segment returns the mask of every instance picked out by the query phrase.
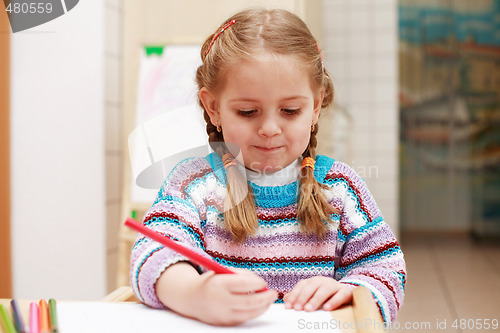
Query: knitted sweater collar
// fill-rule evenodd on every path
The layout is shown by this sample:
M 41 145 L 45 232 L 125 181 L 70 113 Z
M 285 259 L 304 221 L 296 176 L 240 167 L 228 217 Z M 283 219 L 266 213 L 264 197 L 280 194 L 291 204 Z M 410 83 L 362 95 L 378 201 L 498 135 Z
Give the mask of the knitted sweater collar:
M 270 174 L 265 174 L 261 172 L 257 172 L 252 170 L 246 169 L 247 179 L 251 182 L 259 186 L 280 186 L 288 184 L 295 182 L 298 178 L 300 171 L 301 161 L 301 157 L 286 167 L 280 170 Z

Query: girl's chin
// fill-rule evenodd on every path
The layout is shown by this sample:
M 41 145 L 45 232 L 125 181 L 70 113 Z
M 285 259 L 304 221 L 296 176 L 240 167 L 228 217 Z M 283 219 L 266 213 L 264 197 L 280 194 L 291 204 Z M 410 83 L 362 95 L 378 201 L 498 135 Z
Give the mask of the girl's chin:
M 246 166 L 246 168 L 251 170 L 252 171 L 260 173 L 267 174 L 273 173 L 279 171 L 283 169 L 283 167 L 281 166 L 270 164 L 258 163 L 256 162 Z

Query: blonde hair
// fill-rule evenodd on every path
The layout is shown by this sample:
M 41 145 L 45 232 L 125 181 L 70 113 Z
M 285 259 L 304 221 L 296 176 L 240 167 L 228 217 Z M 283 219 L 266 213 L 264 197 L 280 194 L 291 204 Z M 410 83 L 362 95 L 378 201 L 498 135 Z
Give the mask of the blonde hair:
M 304 22 L 296 15 L 285 10 L 257 8 L 245 10 L 236 14 L 223 23 L 204 43 L 201 50 L 202 65 L 197 69 L 196 78 L 199 89 L 205 88 L 211 91 L 217 91 L 219 82 L 224 70 L 244 57 L 250 57 L 263 50 L 272 54 L 296 56 L 306 68 L 314 89 L 325 92 L 321 107 L 326 108 L 332 104 L 334 93 L 333 85 L 330 76 L 324 68 L 318 44 Z M 231 205 L 224 212 L 224 222 L 226 227 L 236 241 L 241 242 L 258 228 L 258 222 L 252 190 L 245 178 L 235 166 L 227 167 L 227 186 L 228 196 L 225 203 Z M 322 237 L 328 229 L 326 223 L 331 221 L 331 214 L 336 212 L 326 199 L 322 191 L 326 186 L 316 181 L 312 168 L 306 167 L 301 170 L 299 182 L 299 199 L 297 207 L 297 216 L 303 232 L 315 234 Z M 224 141 L 224 137 L 211 122 L 208 114 L 201 100 L 198 102 L 204 110 L 204 117 L 207 124 L 206 128 L 210 144 L 220 157 L 229 152 L 226 146 L 216 143 Z M 316 136 L 318 129 L 317 124 L 311 134 L 310 141 L 302 156 L 316 158 L 315 150 L 317 143 Z M 234 25 L 229 23 L 235 19 Z

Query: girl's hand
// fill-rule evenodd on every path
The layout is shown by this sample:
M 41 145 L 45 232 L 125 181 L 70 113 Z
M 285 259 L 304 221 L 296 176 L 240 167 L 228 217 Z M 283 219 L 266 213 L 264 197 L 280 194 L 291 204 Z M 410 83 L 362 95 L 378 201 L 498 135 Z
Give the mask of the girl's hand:
M 287 309 L 303 310 L 308 311 L 314 311 L 322 308 L 323 310 L 330 311 L 335 309 L 344 304 L 352 303 L 352 289 L 350 286 L 340 283 L 332 278 L 321 276 L 317 276 L 299 281 L 292 290 L 292 291 L 285 295 L 283 300 Z
M 208 272 L 201 275 L 202 279 L 195 286 L 193 290 L 193 296 L 194 302 L 192 305 L 197 313 L 196 318 L 206 323 L 214 325 L 238 325 L 250 319 L 256 318 L 265 312 L 276 299 L 277 295 L 276 291 L 269 290 L 265 291 L 258 291 L 266 288 L 266 283 L 262 278 L 251 272 L 243 270 L 238 270 L 236 274 L 215 274 L 212 272 Z
M 161 275 L 156 284 L 156 291 L 159 298 L 165 306 L 185 316 L 193 318 L 212 325 L 236 325 L 259 316 L 267 310 L 277 297 L 276 291 L 269 290 L 261 292 L 255 292 L 266 288 L 266 282 L 256 274 L 245 270 L 237 269 L 235 274 L 216 274 L 212 272 L 207 272 L 200 275 L 187 263 L 178 263 L 171 266 Z

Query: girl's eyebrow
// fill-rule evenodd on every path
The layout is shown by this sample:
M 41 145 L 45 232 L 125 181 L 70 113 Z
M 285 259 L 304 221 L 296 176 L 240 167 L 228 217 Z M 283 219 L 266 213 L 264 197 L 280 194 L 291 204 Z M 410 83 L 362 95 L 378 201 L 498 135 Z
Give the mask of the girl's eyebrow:
M 299 95 L 292 95 L 294 96 L 289 96 L 281 99 L 280 101 L 300 100 L 308 100 L 309 98 L 310 97 Z M 243 98 L 237 98 L 231 99 L 227 102 L 259 102 L 259 100 L 250 98 L 242 97 Z
M 294 100 L 305 100 L 309 99 L 309 97 L 300 95 L 293 95 L 295 96 L 290 96 L 282 99 L 283 101 Z
M 236 98 L 228 100 L 228 102 L 258 102 L 258 100 L 257 99 L 245 98 Z

